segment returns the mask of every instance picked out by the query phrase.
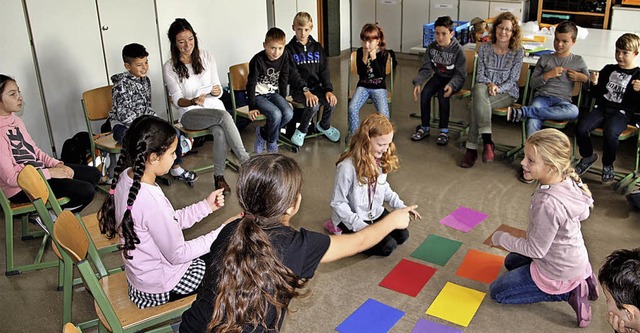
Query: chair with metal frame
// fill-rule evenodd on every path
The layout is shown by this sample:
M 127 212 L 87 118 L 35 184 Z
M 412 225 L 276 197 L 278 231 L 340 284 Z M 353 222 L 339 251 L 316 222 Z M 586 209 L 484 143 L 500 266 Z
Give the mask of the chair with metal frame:
M 90 240 L 85 230 L 77 218 L 70 212 L 66 210 L 59 215 L 53 227 L 53 239 L 60 247 L 64 262 L 74 262 L 87 288 L 94 299 L 94 306 L 99 319 L 98 324 L 98 331 L 103 332 L 107 330 L 111 332 L 135 332 L 154 327 L 153 332 L 173 332 L 170 323 L 181 316 L 183 312 L 190 308 L 197 295 L 193 295 L 155 307 L 140 309 L 128 298 L 128 286 L 125 272 L 117 273 L 98 279 L 92 267 L 87 258 Z

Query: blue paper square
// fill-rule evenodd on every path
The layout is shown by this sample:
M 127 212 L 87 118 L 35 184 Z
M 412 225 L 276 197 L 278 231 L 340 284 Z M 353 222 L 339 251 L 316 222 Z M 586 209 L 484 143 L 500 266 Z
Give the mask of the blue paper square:
M 355 311 L 336 328 L 337 331 L 343 333 L 359 333 L 363 332 L 374 333 L 386 333 L 403 317 L 404 312 L 372 299 L 369 299 Z

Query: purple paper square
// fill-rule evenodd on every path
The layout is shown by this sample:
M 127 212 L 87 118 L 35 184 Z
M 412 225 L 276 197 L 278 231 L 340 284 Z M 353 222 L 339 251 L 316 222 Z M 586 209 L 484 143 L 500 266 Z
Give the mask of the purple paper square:
M 462 333 L 462 330 L 444 325 L 427 320 L 423 319 L 419 319 L 411 333 Z
M 477 225 L 486 219 L 488 215 L 463 206 L 460 206 L 450 214 L 442 219 L 440 223 L 462 231 L 466 233 L 472 229 Z

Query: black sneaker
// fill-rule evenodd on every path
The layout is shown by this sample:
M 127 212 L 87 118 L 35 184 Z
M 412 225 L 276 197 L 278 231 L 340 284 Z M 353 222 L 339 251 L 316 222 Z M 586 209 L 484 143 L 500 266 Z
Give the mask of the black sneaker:
M 582 158 L 576 166 L 575 168 L 575 172 L 580 176 L 581 176 L 596 162 L 598 158 L 598 154 L 594 154 L 590 157 L 586 158 Z

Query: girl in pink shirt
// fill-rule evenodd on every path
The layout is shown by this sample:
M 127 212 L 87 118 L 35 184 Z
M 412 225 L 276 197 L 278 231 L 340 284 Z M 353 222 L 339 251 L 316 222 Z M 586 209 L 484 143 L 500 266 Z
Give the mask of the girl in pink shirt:
M 141 116 L 134 121 L 125 136 L 121 155 L 115 170 L 115 179 L 119 180 L 112 185 L 109 194 L 98 214 L 101 231 L 112 239 L 116 234 L 120 236 L 123 249 L 123 259 L 129 287 L 128 291 L 130 299 L 140 308 L 155 306 L 193 294 L 201 283 L 205 269 L 205 263 L 199 257 L 209 252 L 209 248 L 218 235 L 219 229 L 189 241 L 185 241 L 182 230 L 190 227 L 224 205 L 223 188 L 212 192 L 206 199 L 176 211 L 155 182 L 156 177 L 167 173 L 173 164 L 177 142 L 176 132 L 172 125 L 162 119 L 151 116 Z
M 581 221 L 588 218 L 593 202 L 590 191 L 571 167 L 571 144 L 566 135 L 555 129 L 545 129 L 531 134 L 525 145 L 525 157 L 521 163 L 525 179 L 538 180 L 539 186 L 533 195 L 529 213 L 530 221 L 525 238 L 515 237 L 507 233 L 498 231 L 492 237 L 492 243 L 509 251 L 504 263 L 507 272 L 495 280 L 489 287 L 491 298 L 499 303 L 510 304 L 523 304 L 556 301 L 567 301 L 576 313 L 578 326 L 587 327 L 591 320 L 591 309 L 589 301 L 598 299 L 597 283 L 591 267 L 581 231 Z

